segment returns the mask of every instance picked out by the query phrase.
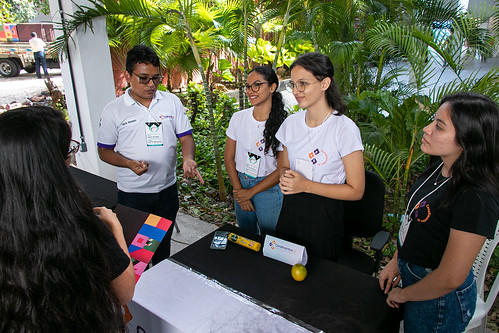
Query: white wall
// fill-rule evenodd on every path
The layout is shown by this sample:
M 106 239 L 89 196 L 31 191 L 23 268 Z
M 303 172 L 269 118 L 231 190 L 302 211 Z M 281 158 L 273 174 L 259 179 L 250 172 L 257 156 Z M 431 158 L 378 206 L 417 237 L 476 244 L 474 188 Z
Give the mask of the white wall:
M 73 139 L 86 142 L 87 151 L 77 153 L 76 160 L 79 168 L 115 181 L 116 175 L 115 168 L 101 161 L 98 156 L 97 149 L 97 135 L 100 117 L 103 107 L 109 102 L 115 98 L 115 93 L 110 54 L 106 28 L 105 18 L 101 17 L 93 20 L 93 32 L 89 29 L 80 28 L 72 35 L 73 39 L 69 45 L 69 58 L 63 58 L 61 62 L 61 68 L 69 115 L 72 125 Z M 72 14 L 76 9 L 72 0 L 49 0 L 52 22 L 61 22 L 59 6 L 61 4 L 63 13 Z M 83 0 L 73 0 L 78 5 L 91 6 L 90 2 Z M 56 36 L 61 35 L 61 30 L 55 30 Z M 83 137 L 79 137 L 81 130 Z

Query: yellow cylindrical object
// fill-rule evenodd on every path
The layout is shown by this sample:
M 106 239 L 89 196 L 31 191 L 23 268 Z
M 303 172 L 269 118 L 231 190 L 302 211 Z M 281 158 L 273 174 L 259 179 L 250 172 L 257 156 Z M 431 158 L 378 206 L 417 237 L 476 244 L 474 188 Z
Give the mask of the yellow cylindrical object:
M 245 238 L 236 234 L 232 233 L 230 233 L 228 238 L 230 241 L 240 245 L 248 248 L 257 252 L 259 251 L 261 247 L 260 243 L 247 238 Z

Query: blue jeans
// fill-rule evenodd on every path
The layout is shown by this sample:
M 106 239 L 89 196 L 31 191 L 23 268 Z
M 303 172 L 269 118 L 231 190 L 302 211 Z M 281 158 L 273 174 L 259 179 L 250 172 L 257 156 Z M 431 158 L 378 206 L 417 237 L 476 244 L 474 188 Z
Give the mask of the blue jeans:
M 123 205 L 165 218 L 172 221 L 174 224 L 179 207 L 178 189 L 176 183 L 158 193 L 129 193 L 118 190 L 118 203 Z M 153 264 L 156 264 L 170 256 L 171 239 L 173 228 L 173 224 L 172 224 L 154 254 L 151 260 Z
M 47 78 L 48 74 L 45 55 L 45 54 L 43 51 L 37 51 L 39 52 L 34 52 L 35 68 L 37 77 L 41 79 L 40 66 L 43 68 L 44 73 Z
M 404 304 L 405 308 L 404 317 L 404 333 L 412 333 L 416 332 L 427 333 L 435 333 L 440 332 L 444 333 L 463 332 L 466 328 L 474 313 L 476 304 L 477 294 L 476 284 L 472 270 L 471 270 L 463 284 L 455 290 L 447 294 L 436 299 L 416 302 L 408 302 Z M 398 265 L 402 280 L 403 287 L 409 286 L 417 282 L 433 270 L 421 267 L 402 259 L 398 259 Z
M 235 201 L 235 210 L 237 222 L 239 227 L 256 233 L 267 234 L 274 234 L 275 229 L 281 209 L 283 199 L 283 195 L 278 184 L 267 190 L 254 195 L 251 200 L 256 211 L 246 211 L 242 210 L 239 204 Z M 238 172 L 239 179 L 243 188 L 246 189 L 250 188 L 262 181 L 266 177 L 261 177 L 253 178 L 246 176 L 242 173 Z

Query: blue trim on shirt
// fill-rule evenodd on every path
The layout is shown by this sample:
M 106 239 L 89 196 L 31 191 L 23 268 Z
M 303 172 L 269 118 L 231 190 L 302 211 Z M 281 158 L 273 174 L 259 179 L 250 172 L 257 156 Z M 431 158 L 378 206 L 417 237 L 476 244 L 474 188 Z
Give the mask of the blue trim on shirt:
M 97 145 L 98 147 L 103 148 L 110 149 L 114 149 L 116 146 L 116 144 L 111 145 L 103 144 L 98 142 Z
M 192 129 L 190 130 L 189 130 L 185 132 L 178 134 L 176 134 L 177 138 L 180 138 L 187 135 L 192 135 L 193 131 L 192 133 Z

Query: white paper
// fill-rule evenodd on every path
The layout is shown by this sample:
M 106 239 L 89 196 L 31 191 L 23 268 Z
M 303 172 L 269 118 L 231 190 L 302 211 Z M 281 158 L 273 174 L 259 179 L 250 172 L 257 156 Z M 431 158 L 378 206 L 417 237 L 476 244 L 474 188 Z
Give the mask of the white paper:
M 296 159 L 295 167 L 296 171 L 300 173 L 306 178 L 310 180 L 314 179 L 313 178 L 313 163 L 310 161 L 305 160 L 301 159 Z
M 283 240 L 274 236 L 266 235 L 264 243 L 263 252 L 264 256 L 286 263 L 291 265 L 298 264 L 306 265 L 308 258 L 307 253 L 305 247 L 288 241 Z

